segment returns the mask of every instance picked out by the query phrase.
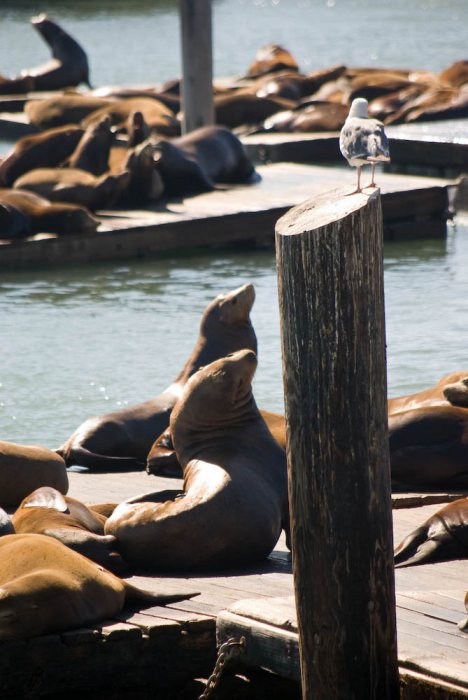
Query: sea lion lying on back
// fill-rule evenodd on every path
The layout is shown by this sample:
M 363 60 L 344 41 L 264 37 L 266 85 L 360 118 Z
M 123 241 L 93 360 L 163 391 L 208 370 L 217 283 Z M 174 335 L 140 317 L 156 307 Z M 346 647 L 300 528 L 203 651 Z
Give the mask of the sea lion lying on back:
M 180 570 L 232 568 L 257 562 L 267 556 L 275 546 L 283 527 L 289 532 L 286 454 L 273 438 L 259 412 L 252 395 L 251 383 L 257 365 L 256 354 L 250 350 L 241 350 L 205 366 L 190 378 L 172 414 L 170 423 L 175 449 L 184 474 L 184 496 L 161 503 L 152 503 L 152 497 L 141 496 L 140 502 L 121 503 L 106 522 L 105 532 L 116 536 L 122 556 L 133 565 L 156 569 L 175 569 Z
M 229 293 L 219 296 L 207 306 L 202 316 L 198 340 L 189 358 L 174 382 L 161 394 L 150 400 L 133 407 L 86 420 L 57 451 L 68 464 L 79 464 L 94 469 L 127 469 L 144 468 L 148 453 L 155 439 L 168 425 L 171 412 L 189 377 L 202 366 L 241 347 L 249 347 L 256 350 L 257 345 L 255 333 L 250 321 L 250 313 L 255 297 L 254 288 L 250 283 Z
M 69 167 L 85 170 L 97 176 L 101 175 L 108 170 L 108 164 L 110 149 L 115 139 L 115 135 L 111 130 L 111 125 L 108 117 L 104 117 L 88 127 L 71 155 L 65 164 Z
M 123 569 L 123 563 L 115 545 L 115 538 L 104 534 L 104 525 L 107 518 L 98 511 L 94 511 L 92 506 L 88 507 L 76 499 L 63 495 L 55 489 L 50 487 L 41 487 L 30 494 L 23 500 L 13 515 L 12 522 L 16 534 L 31 533 L 47 535 L 58 540 L 75 551 L 111 570 L 119 570 Z
M 84 627 L 112 618 L 120 612 L 124 606 L 147 607 L 153 605 L 163 605 L 192 597 L 197 593 L 167 594 L 157 594 L 140 590 L 51 537 L 38 534 L 11 534 L 0 538 L 0 641 L 22 639 Z

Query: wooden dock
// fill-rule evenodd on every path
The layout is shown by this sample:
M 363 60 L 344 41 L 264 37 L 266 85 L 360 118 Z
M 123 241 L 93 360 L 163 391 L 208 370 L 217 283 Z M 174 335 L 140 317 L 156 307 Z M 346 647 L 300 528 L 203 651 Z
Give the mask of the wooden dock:
M 96 233 L 89 235 L 37 235 L 20 241 L 0 241 L 0 269 L 15 269 L 44 265 L 58 265 L 156 255 L 171 251 L 201 247 L 222 247 L 234 245 L 273 246 L 275 221 L 291 207 L 326 190 L 349 186 L 351 192 L 355 186 L 356 170 L 346 167 L 336 168 L 290 163 L 277 163 L 258 167 L 259 181 L 253 184 L 228 187 L 182 199 L 164 202 L 149 209 L 137 211 L 103 211 L 98 213 L 101 224 Z M 390 240 L 416 238 L 445 237 L 451 191 L 457 187 L 451 180 L 379 173 L 376 180 L 381 188 L 385 238 Z
M 218 620 L 218 637 L 246 635 L 247 645 L 239 661 L 247 674 L 249 666 L 272 670 L 280 678 L 298 680 L 298 655 L 290 556 L 282 536 L 273 553 L 266 561 L 251 569 L 210 575 L 180 576 L 137 575 L 130 578 L 133 583 L 150 590 L 171 592 L 200 590 L 201 595 L 191 600 L 164 607 L 155 607 L 136 612 L 124 611 L 118 617 L 88 628 L 24 641 L 3 642 L 0 658 L 0 686 L 2 698 L 37 698 L 49 695 L 72 698 L 93 697 L 163 698 L 180 697 L 174 693 L 190 687 L 193 678 L 207 678 L 212 671 L 216 655 L 216 625 Z M 399 661 L 402 683 L 402 699 L 436 698 L 442 700 L 468 697 L 468 635 L 458 630 L 457 623 L 466 617 L 463 601 L 468 579 L 468 560 L 396 570 Z M 151 476 L 143 472 L 111 474 L 70 473 L 70 495 L 89 503 L 116 501 L 158 489 L 179 487 L 180 481 Z M 401 494 L 395 497 L 401 507 L 394 510 L 394 537 L 396 542 L 441 506 L 435 504 L 404 508 L 403 503 L 424 503 L 425 494 Z M 429 496 L 440 503 L 447 497 L 443 494 Z M 179 696 L 194 699 L 197 694 Z

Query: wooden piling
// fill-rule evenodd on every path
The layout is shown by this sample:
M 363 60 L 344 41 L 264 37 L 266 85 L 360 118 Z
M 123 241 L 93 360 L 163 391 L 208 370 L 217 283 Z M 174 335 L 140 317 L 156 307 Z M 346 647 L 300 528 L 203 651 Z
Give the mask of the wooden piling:
M 289 441 L 288 456 L 294 579 L 300 647 L 303 700 L 393 700 L 399 696 L 398 683 L 390 478 L 387 430 L 387 398 L 384 315 L 382 221 L 380 193 L 377 189 L 350 195 L 348 189 L 328 192 L 289 211 L 276 225 L 276 241 L 286 415 Z
M 186 133 L 198 128 L 214 123 L 214 107 L 212 83 L 213 79 L 212 36 L 212 19 L 211 0 L 180 0 L 180 16 L 183 72 L 182 87 L 182 95 L 183 117 L 182 132 Z

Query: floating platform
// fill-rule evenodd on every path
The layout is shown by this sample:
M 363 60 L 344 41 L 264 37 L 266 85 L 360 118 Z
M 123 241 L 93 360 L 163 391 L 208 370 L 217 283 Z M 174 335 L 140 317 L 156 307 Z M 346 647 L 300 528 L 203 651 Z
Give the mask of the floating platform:
M 290 556 L 282 536 L 270 557 L 256 567 L 210 575 L 137 575 L 128 579 L 140 587 L 159 592 L 201 591 L 198 597 L 165 607 L 155 607 L 135 612 L 125 610 L 114 618 L 89 627 L 27 640 L 0 643 L 0 695 L 6 699 L 38 698 L 54 694 L 58 697 L 145 698 L 174 697 L 195 678 L 207 678 L 212 672 L 216 656 L 216 626 L 219 640 L 227 636 L 247 636 L 247 646 L 238 660 L 246 670 L 250 667 L 269 669 L 283 678 L 298 680 L 298 653 Z M 457 623 L 466 617 L 463 601 L 468 579 L 468 559 L 396 570 L 399 661 L 402 681 L 402 700 L 424 697 L 451 700 L 468 697 L 468 635 L 458 630 Z M 151 476 L 142 471 L 125 473 L 69 473 L 70 495 L 87 503 L 115 502 L 153 490 L 180 487 L 182 481 Z M 394 536 L 396 543 L 441 506 L 437 505 L 394 509 Z M 398 494 L 397 498 L 416 502 L 426 494 Z M 441 502 L 457 494 L 430 494 Z M 417 686 L 420 694 L 411 695 L 408 690 Z
M 101 224 L 96 234 L 39 235 L 15 241 L 0 241 L 0 269 L 15 269 L 43 265 L 60 265 L 154 255 L 191 248 L 237 245 L 273 246 L 275 222 L 291 207 L 326 190 L 349 187 L 351 193 L 355 187 L 356 170 L 346 167 L 335 168 L 289 163 L 278 163 L 258 167 L 259 183 L 228 187 L 182 199 L 164 202 L 149 209 L 134 211 L 113 210 L 96 212 Z M 448 180 L 378 173 L 377 180 L 381 188 L 384 225 L 384 236 L 389 240 L 445 237 L 451 190 L 457 189 L 455 183 Z

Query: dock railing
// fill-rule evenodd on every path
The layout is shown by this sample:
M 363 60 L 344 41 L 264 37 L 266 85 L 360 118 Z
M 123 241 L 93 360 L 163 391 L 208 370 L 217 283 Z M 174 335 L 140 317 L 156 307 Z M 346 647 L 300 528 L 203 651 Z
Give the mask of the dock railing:
M 348 190 L 332 191 L 292 209 L 276 224 L 276 245 L 286 414 L 288 435 L 289 490 L 294 580 L 298 625 L 303 700 L 387 700 L 399 697 L 398 679 L 390 474 L 387 429 L 387 405 L 382 226 L 380 191 L 370 189 L 358 194 L 347 194 Z

